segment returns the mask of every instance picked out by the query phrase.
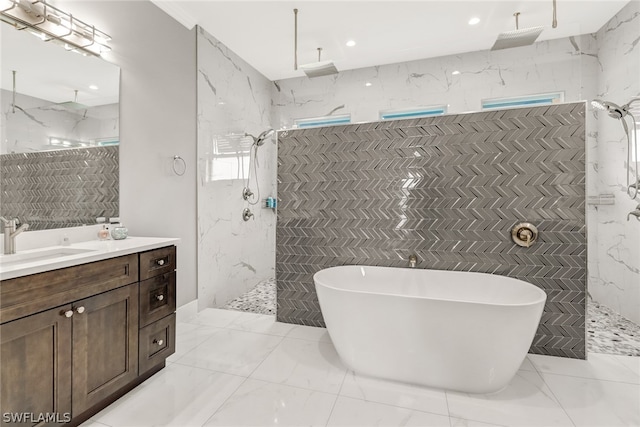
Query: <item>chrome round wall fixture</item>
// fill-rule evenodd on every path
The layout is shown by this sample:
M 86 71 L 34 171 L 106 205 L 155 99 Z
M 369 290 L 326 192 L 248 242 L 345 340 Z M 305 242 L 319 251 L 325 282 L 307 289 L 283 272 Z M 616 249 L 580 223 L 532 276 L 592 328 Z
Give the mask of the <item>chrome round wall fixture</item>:
M 244 222 L 249 221 L 250 218 L 254 216 L 254 214 L 248 208 L 244 208 L 246 209 L 243 209 L 242 215 Z
M 176 175 L 181 176 L 185 174 L 186 170 L 186 163 L 184 159 L 180 156 L 176 154 L 173 158 L 173 162 L 172 166 L 173 170 Z
M 250 197 L 254 194 L 248 187 L 244 187 L 242 192 L 242 196 L 244 200 L 249 200 Z
M 529 247 L 537 240 L 538 236 L 538 231 L 537 227 L 530 223 L 526 222 L 516 224 L 511 231 L 512 240 L 519 246 L 524 247 Z

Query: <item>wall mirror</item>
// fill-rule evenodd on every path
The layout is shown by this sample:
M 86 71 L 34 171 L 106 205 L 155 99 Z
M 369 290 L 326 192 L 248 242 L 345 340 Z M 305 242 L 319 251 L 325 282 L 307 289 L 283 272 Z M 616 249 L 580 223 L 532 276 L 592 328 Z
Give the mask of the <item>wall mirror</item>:
M 118 67 L 98 57 L 71 52 L 59 45 L 43 41 L 26 30 L 19 30 L 5 23 L 0 23 L 0 107 L 0 216 L 17 217 L 20 221 L 29 223 L 31 230 L 65 227 L 94 223 L 98 216 L 118 216 L 119 81 L 120 71 Z
M 66 50 L 61 46 L 42 41 L 25 30 L 18 30 L 3 22 L 0 26 L 1 62 L 2 136 L 0 148 L 0 154 L 117 144 L 119 131 L 119 68 L 95 56 L 87 56 Z

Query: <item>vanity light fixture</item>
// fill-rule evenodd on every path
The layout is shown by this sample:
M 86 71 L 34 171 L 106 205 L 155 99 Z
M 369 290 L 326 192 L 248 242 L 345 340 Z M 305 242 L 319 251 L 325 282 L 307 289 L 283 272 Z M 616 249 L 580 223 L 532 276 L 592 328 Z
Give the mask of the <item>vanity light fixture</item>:
M 0 20 L 19 30 L 26 30 L 45 41 L 50 41 L 63 46 L 68 50 L 88 55 L 98 56 L 111 50 L 107 43 L 111 38 L 105 33 L 50 4 L 45 0 L 0 0 Z
M 472 25 L 470 26 L 476 25 L 480 22 L 480 18 L 476 17 L 472 17 L 468 22 L 468 25 Z

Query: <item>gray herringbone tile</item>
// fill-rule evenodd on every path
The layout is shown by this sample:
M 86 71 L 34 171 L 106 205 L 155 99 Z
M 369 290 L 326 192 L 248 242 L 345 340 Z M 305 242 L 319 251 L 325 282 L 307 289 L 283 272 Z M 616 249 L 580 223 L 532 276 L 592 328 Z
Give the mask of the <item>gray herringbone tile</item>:
M 94 224 L 97 216 L 109 217 L 118 216 L 119 208 L 119 150 L 117 146 L 110 146 L 40 152 L 0 155 L 0 180 L 1 196 L 0 215 L 9 218 L 18 218 L 21 222 L 29 224 L 31 230 L 58 228 Z
M 585 103 L 571 103 L 558 105 L 280 132 L 278 136 L 278 210 L 276 260 L 278 320 L 322 327 L 323 322 L 312 281 L 313 274 L 323 268 L 337 265 L 358 264 L 404 267 L 409 253 L 417 254 L 421 268 L 474 271 L 505 275 L 528 281 L 545 290 L 549 295 L 542 321 L 531 349 L 533 352 L 581 358 L 585 356 L 584 330 L 586 278 L 585 179 Z M 510 241 L 510 228 L 519 221 L 535 222 L 541 232 L 538 243 L 530 248 L 520 248 Z

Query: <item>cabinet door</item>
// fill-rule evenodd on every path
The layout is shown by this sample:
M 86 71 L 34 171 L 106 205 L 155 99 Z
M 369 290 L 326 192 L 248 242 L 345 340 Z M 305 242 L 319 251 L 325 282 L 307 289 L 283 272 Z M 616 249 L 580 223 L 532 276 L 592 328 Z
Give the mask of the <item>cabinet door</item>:
M 71 410 L 71 330 L 72 320 L 64 316 L 64 309 L 53 309 L 0 325 L 0 380 L 1 384 L 0 405 L 2 409 L 1 425 L 54 425 L 56 421 L 69 421 Z M 47 420 L 41 423 L 36 422 L 18 423 L 12 422 L 11 417 L 21 414 L 33 415 L 29 420 Z
M 138 371 L 138 284 L 133 284 L 85 299 L 74 304 L 73 327 L 73 411 L 76 416 L 106 398 L 135 379 Z

